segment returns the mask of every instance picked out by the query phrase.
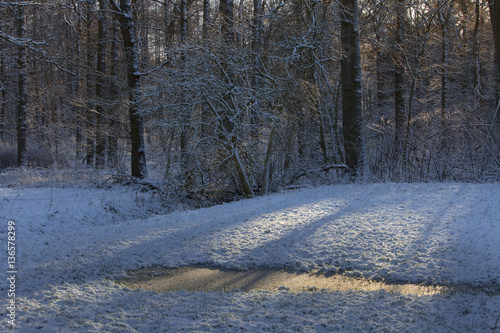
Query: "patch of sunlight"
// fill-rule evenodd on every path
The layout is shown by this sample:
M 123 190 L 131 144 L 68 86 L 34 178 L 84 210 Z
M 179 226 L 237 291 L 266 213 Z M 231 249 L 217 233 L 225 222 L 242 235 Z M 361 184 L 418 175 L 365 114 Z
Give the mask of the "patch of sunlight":
M 232 225 L 220 232 L 222 238 L 217 238 L 215 248 L 224 248 L 228 253 L 239 252 L 243 248 L 248 251 L 261 247 L 268 243 L 281 239 L 292 233 L 306 228 L 312 224 L 318 223 L 322 224 L 326 223 L 342 213 L 342 209 L 347 203 L 343 200 L 328 199 L 317 202 L 294 207 L 270 213 L 264 214 L 254 219 L 251 219 L 240 225 Z
M 129 272 L 126 278 L 121 279 L 117 282 L 131 289 L 139 289 L 160 292 L 171 292 L 183 290 L 192 291 L 220 291 L 241 290 L 246 292 L 257 290 L 270 291 L 309 292 L 325 290 L 343 292 L 351 290 L 358 291 L 374 291 L 381 290 L 408 295 L 435 295 L 447 291 L 447 287 L 435 286 L 428 286 L 412 284 L 394 284 L 366 279 L 349 277 L 341 275 L 326 276 L 315 271 L 306 273 L 288 271 L 281 269 L 259 268 L 242 271 L 200 266 L 188 266 L 169 270 L 159 267 L 147 268 Z

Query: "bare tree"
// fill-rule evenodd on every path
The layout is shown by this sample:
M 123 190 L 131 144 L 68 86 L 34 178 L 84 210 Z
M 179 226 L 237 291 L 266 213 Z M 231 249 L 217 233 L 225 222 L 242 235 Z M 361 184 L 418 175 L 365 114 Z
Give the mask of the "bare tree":
M 6 85 L 6 74 L 5 53 L 5 49 L 3 46 L 0 50 L 0 96 L 1 100 L 0 107 L 0 141 L 5 142 L 7 135 L 7 125 L 6 127 L 7 119 L 7 105 L 8 93 Z M 0 32 L 3 28 L 3 21 L 0 21 Z
M 500 121 L 500 115 L 499 111 L 500 105 L 500 88 L 500 3 L 496 0 L 488 0 L 489 7 L 490 11 L 490 16 L 492 27 L 494 39 L 495 51 L 495 59 L 497 75 L 496 83 L 497 103 L 497 108 L 495 114 L 495 120 L 498 124 Z
M 347 165 L 353 174 L 359 174 L 362 172 L 364 152 L 363 131 L 363 125 L 361 71 L 360 40 L 359 30 L 358 5 L 357 0 L 340 0 L 341 12 L 341 36 L 343 53 L 341 62 L 342 102 L 343 118 L 344 146 Z
M 203 40 L 208 38 L 210 23 L 211 25 L 211 19 L 210 14 L 211 16 L 210 0 L 203 0 L 203 17 L 202 32 L 202 36 Z
M 228 150 L 231 156 L 231 160 L 236 170 L 240 186 L 243 193 L 246 197 L 253 197 L 254 195 L 238 151 L 238 137 L 234 134 L 235 126 L 235 115 L 240 113 L 239 109 L 235 101 L 236 97 L 230 89 L 223 98 L 222 105 L 223 111 L 220 116 L 220 123 L 221 129 L 220 133 L 223 135 Z M 220 0 L 221 25 L 222 37 L 226 48 L 235 46 L 235 26 L 233 8 L 233 0 Z M 234 86 L 234 78 L 227 69 L 228 56 L 226 53 L 224 61 L 221 65 L 221 75 L 229 86 Z
M 404 70 L 403 45 L 405 18 L 405 0 L 397 0 L 395 4 L 396 25 L 395 28 L 395 44 L 394 67 L 395 65 L 394 74 L 394 79 L 395 119 L 394 140 L 395 162 L 399 161 L 401 157 L 401 154 L 404 150 L 403 133 L 405 118 L 404 83 Z
M 17 103 L 17 162 L 18 166 L 25 166 L 27 162 L 27 101 L 27 78 L 26 74 L 27 50 L 25 39 L 26 28 L 25 27 L 25 8 L 24 4 L 18 4 L 16 10 L 17 17 L 16 18 L 18 44 L 17 65 L 17 78 L 18 82 Z
M 449 61 L 449 51 L 448 28 L 451 16 L 453 4 L 453 1 L 445 1 L 449 3 L 446 3 L 442 0 L 438 2 L 439 10 L 438 16 L 439 26 L 441 30 L 441 117 L 444 119 L 448 102 L 449 88 L 448 61 Z
M 129 101 L 129 111 L 128 109 L 130 124 L 131 148 L 131 176 L 139 178 L 145 178 L 147 174 L 146 157 L 144 134 L 144 122 L 139 105 L 140 103 L 140 83 L 139 60 L 138 41 L 131 0 L 120 0 L 120 5 L 114 0 L 109 0 L 113 11 L 114 11 L 120 24 L 125 52 L 127 68 L 127 81 Z
M 98 31 L 97 60 L 97 64 L 96 68 L 97 72 L 97 76 L 95 90 L 96 100 L 96 127 L 94 130 L 96 134 L 95 150 L 96 160 L 96 167 L 104 167 L 105 163 L 106 147 L 106 139 L 105 134 L 106 130 L 108 113 L 105 106 L 106 93 L 107 71 L 106 58 L 107 60 L 107 30 L 108 26 L 107 19 L 107 0 L 99 0 L 98 25 Z

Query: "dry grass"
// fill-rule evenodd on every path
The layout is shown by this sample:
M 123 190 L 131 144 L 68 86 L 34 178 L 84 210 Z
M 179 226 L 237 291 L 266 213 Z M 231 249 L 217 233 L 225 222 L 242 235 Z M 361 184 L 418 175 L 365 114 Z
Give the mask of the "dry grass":
M 86 169 L 76 169 L 34 168 L 8 168 L 0 171 L 0 187 L 44 187 L 48 186 L 55 187 L 64 187 L 78 185 L 101 185 L 107 182 L 109 175 L 102 171 Z

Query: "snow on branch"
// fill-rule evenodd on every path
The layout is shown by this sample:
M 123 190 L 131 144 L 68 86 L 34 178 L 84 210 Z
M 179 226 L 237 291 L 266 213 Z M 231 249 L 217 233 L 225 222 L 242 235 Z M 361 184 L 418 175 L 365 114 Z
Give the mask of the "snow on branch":
M 35 58 L 41 61 L 52 64 L 62 71 L 72 75 L 76 76 L 77 74 L 65 68 L 52 59 L 53 57 L 49 55 L 44 51 L 34 46 L 39 46 L 47 44 L 45 42 L 36 42 L 31 39 L 27 38 L 20 38 L 11 36 L 1 31 L 0 32 L 0 40 L 4 40 L 17 46 L 24 47 L 31 51 L 35 54 Z
M 30 1 L 19 1 L 17 2 L 0 2 L 0 6 L 8 7 L 10 6 L 14 6 L 18 7 L 21 6 L 38 5 L 44 5 L 41 3 Z
M 343 164 L 332 164 L 316 169 L 307 170 L 303 170 L 298 173 L 294 176 L 290 182 L 291 184 L 300 178 L 309 174 L 317 173 L 322 172 L 327 172 L 333 169 L 347 169 L 348 167 L 347 165 Z

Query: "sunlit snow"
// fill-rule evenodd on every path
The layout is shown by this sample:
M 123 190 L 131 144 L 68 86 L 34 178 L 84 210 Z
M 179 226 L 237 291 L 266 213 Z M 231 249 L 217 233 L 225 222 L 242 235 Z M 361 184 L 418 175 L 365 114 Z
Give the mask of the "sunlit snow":
M 16 221 L 18 277 L 17 288 L 18 314 L 15 329 L 21 332 L 130 332 L 227 331 L 360 331 L 475 331 L 500 332 L 500 184 L 371 184 L 328 186 L 276 194 L 193 211 L 176 211 L 169 214 L 158 208 L 159 202 L 145 194 L 121 187 L 105 189 L 0 188 L 0 238 L 7 239 L 7 220 Z M 155 293 L 150 291 L 132 290 L 112 282 L 130 270 L 154 266 L 173 268 L 193 264 L 203 264 L 227 268 L 282 267 L 299 271 L 319 270 L 327 274 L 340 274 L 399 283 L 431 284 L 461 287 L 454 293 L 417 297 L 382 291 L 314 292 L 303 293 L 252 291 Z M 0 330 L 9 331 L 4 305 Z M 6 274 L 6 252 L 2 251 L 1 259 Z M 7 305 L 5 289 L 2 298 Z

